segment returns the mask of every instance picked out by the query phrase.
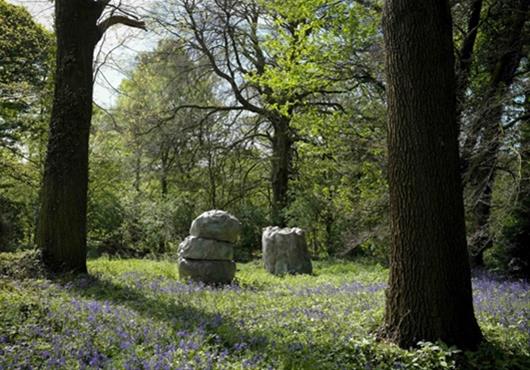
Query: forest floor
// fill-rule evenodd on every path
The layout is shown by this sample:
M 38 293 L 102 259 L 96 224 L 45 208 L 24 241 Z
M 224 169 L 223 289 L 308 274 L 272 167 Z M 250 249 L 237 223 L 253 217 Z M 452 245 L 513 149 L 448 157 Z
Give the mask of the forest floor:
M 530 369 L 530 284 L 519 281 L 508 281 L 483 272 L 473 278 L 476 312 L 486 340 L 477 353 L 461 352 L 440 344 L 424 343 L 417 349 L 407 351 L 376 340 L 376 332 L 382 322 L 384 310 L 384 293 L 387 270 L 378 264 L 338 261 L 314 261 L 314 275 L 275 277 L 266 273 L 258 261 L 238 265 L 237 282 L 230 286 L 216 288 L 179 282 L 176 264 L 169 261 L 96 259 L 89 262 L 89 275 L 51 280 L 42 278 L 0 277 L 0 369 L 60 368 L 69 369 L 337 369 L 449 369 L 453 368 L 508 369 Z M 0 254 L 0 264 L 10 259 Z

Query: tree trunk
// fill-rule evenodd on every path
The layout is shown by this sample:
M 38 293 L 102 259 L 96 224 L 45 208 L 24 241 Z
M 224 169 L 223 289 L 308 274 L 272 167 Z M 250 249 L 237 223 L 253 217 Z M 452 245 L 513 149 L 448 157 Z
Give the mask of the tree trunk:
M 288 205 L 288 188 L 289 176 L 291 172 L 292 148 L 292 141 L 289 124 L 289 118 L 281 116 L 272 120 L 274 131 L 272 141 L 272 155 L 271 162 L 272 172 L 271 176 L 272 192 L 272 198 L 271 221 L 273 225 L 282 227 L 286 226 L 285 211 Z
M 470 74 L 473 57 L 473 53 L 480 22 L 483 0 L 474 0 L 471 5 L 467 28 L 467 32 L 461 46 L 457 63 L 457 85 L 456 89 L 457 95 L 457 121 L 459 125 L 462 117 L 463 109 L 465 105 L 465 99 L 466 91 L 469 85 Z
M 508 241 L 507 254 L 508 260 L 508 269 L 513 275 L 530 280 L 530 117 L 530 96 L 526 95 L 525 112 L 527 117 L 524 121 L 520 123 L 520 140 L 521 176 L 519 188 L 518 200 L 513 214 L 514 222 L 503 231 Z
M 110 27 L 117 24 L 125 24 L 133 27 L 144 28 L 143 22 L 121 16 L 110 16 L 102 22 L 97 23 L 107 4 L 108 0 L 55 0 L 55 29 L 57 40 L 55 87 L 46 159 L 41 194 L 37 243 L 43 254 L 43 261 L 47 268 L 56 272 L 86 272 L 86 214 L 87 206 L 89 137 L 92 113 L 93 73 L 94 49 L 104 32 Z
M 136 146 L 134 162 L 134 177 L 133 186 L 135 190 L 137 195 L 139 195 L 141 190 L 141 178 L 142 156 L 142 152 L 140 148 L 140 144 L 136 142 Z
M 41 204 L 37 242 L 43 253 L 43 261 L 50 270 L 58 272 L 69 271 L 86 272 L 86 218 L 88 175 L 88 150 L 89 134 L 92 112 L 93 68 L 93 54 L 99 35 L 96 23 L 101 13 L 100 5 L 92 1 L 80 0 L 55 0 L 55 11 L 57 44 L 55 89 L 46 163 L 41 195 Z
M 167 195 L 168 191 L 168 182 L 169 160 L 169 152 L 167 149 L 163 149 L 161 153 L 161 161 L 160 178 L 161 194 L 164 199 Z
M 213 158 L 211 151 L 209 151 L 208 156 L 208 171 L 210 186 L 209 193 L 210 191 L 210 205 L 211 209 L 217 209 L 217 184 Z
M 329 256 L 334 256 L 336 253 L 333 237 L 333 231 L 334 217 L 332 212 L 329 209 L 325 211 L 324 219 L 325 229 L 325 236 L 326 250 Z
M 168 189 L 167 173 L 165 169 L 163 167 L 160 180 L 161 186 L 161 193 L 163 198 L 167 197 Z
M 391 235 L 390 275 L 383 335 L 403 347 L 415 346 L 421 340 L 433 341 L 438 340 L 467 349 L 476 348 L 481 339 L 481 333 L 473 313 L 471 282 L 465 234 L 463 199 L 459 169 L 456 111 L 456 98 L 451 16 L 447 1 L 425 0 L 420 2 L 411 0 L 386 0 L 383 28 L 384 27 L 388 89 L 388 132 Z

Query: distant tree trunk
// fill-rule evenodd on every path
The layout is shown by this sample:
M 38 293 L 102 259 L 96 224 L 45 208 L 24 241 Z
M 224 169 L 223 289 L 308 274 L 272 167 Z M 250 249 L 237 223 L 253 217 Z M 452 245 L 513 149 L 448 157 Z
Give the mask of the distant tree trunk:
M 459 52 L 459 57 L 457 63 L 457 85 L 456 89 L 457 95 L 457 123 L 460 124 L 463 109 L 465 105 L 465 97 L 466 91 L 469 85 L 470 74 L 475 44 L 480 22 L 483 0 L 474 0 L 471 5 L 466 34 Z
M 165 168 L 162 169 L 162 170 L 160 182 L 161 182 L 161 191 L 162 197 L 166 197 L 168 192 L 168 186 L 167 173 Z
M 136 190 L 137 196 L 140 192 L 141 188 L 141 169 L 142 155 L 141 151 L 140 144 L 136 143 L 136 148 L 134 152 L 134 178 L 133 185 L 135 192 Z
M 162 145 L 160 156 L 161 163 L 160 174 L 160 179 L 161 195 L 163 203 L 167 199 L 168 189 L 168 182 L 169 160 L 169 151 L 165 145 Z M 163 254 L 166 250 L 166 245 L 170 238 L 171 237 L 167 231 L 168 230 L 167 226 L 159 230 L 160 238 L 158 245 L 158 253 Z
M 161 154 L 161 160 L 160 179 L 161 193 L 163 198 L 167 197 L 168 190 L 168 186 L 169 156 L 169 152 L 170 151 L 165 148 L 163 148 Z
M 469 246 L 471 262 L 474 266 L 484 266 L 483 253 L 493 245 L 493 238 L 490 231 L 490 219 L 492 207 L 492 191 L 495 181 L 497 169 L 497 160 L 503 137 L 503 122 L 504 102 L 514 79 L 518 67 L 523 56 L 522 51 L 525 24 L 528 18 L 529 0 L 512 0 L 504 14 L 514 14 L 503 22 L 507 32 L 496 36 L 497 40 L 490 40 L 496 45 L 492 49 L 494 53 L 500 53 L 499 57 L 492 59 L 497 61 L 490 66 L 490 81 L 479 116 L 473 123 L 470 132 L 466 138 L 463 149 L 463 163 L 465 163 L 464 183 L 473 189 L 472 220 Z
M 208 171 L 210 186 L 210 205 L 211 209 L 216 209 L 217 207 L 217 183 L 216 179 L 212 153 L 209 150 L 208 157 Z
M 289 121 L 287 117 L 280 116 L 274 118 L 272 124 L 274 129 L 272 141 L 272 156 L 271 160 L 272 170 L 272 200 L 271 221 L 273 225 L 282 227 L 286 225 L 285 211 L 288 205 L 288 188 L 289 176 L 291 172 L 292 148 L 293 143 L 290 130 Z
M 440 341 L 466 349 L 475 348 L 481 340 L 481 333 L 473 313 L 470 270 L 466 245 L 463 200 L 459 168 L 455 78 L 453 63 L 452 25 L 448 2 L 436 0 L 386 0 L 383 25 L 385 39 L 388 88 L 388 128 L 391 240 L 390 275 L 383 335 L 403 347 L 415 346 L 419 340 Z
M 327 209 L 324 214 L 325 234 L 325 241 L 326 245 L 325 247 L 327 252 L 329 256 L 332 256 L 336 254 L 333 237 L 333 232 L 334 216 L 331 210 Z
M 43 254 L 43 261 L 50 270 L 58 272 L 70 271 L 86 273 L 86 220 L 88 177 L 88 152 L 89 134 L 92 112 L 93 72 L 93 55 L 95 46 L 108 27 L 126 21 L 125 17 L 111 17 L 98 25 L 97 22 L 108 2 L 104 0 L 55 0 L 55 27 L 57 43 L 55 90 L 44 176 L 42 188 L 37 243 Z M 137 26 L 144 25 L 135 21 L 130 21 Z
M 520 124 L 520 140 L 521 176 L 519 188 L 518 200 L 513 214 L 514 222 L 505 229 L 504 233 L 508 241 L 507 251 L 508 263 L 508 269 L 514 276 L 530 279 L 530 96 L 526 95 L 526 104 L 525 114 L 527 118 Z

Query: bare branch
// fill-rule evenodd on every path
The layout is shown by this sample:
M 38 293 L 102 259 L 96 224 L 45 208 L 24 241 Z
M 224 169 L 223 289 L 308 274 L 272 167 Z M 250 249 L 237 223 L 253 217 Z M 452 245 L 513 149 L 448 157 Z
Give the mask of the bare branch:
M 114 15 L 109 17 L 97 25 L 101 36 L 111 27 L 114 25 L 121 24 L 134 28 L 142 29 L 146 32 L 145 22 L 127 17 L 128 16 Z

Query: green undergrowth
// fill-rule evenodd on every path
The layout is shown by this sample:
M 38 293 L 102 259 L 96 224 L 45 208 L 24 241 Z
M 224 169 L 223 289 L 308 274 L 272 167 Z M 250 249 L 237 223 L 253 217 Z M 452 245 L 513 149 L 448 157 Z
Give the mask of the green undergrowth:
M 33 250 L 26 251 L 15 253 L 0 253 L 0 278 L 9 278 L 19 280 L 23 280 L 29 278 L 34 279 L 45 278 L 49 275 L 42 266 L 40 262 L 41 258 L 40 252 Z
M 515 313 L 505 322 L 499 322 L 492 306 L 478 315 L 486 340 L 477 353 L 464 353 L 439 343 L 421 343 L 417 349 L 405 350 L 376 339 L 376 333 L 382 322 L 384 310 L 384 290 L 388 270 L 376 264 L 338 261 L 314 261 L 314 275 L 275 277 L 265 272 L 258 261 L 239 265 L 235 284 L 223 287 L 209 287 L 179 282 L 176 263 L 168 261 L 96 259 L 89 262 L 89 275 L 51 280 L 40 278 L 0 278 L 0 369 L 23 368 L 190 369 L 494 369 L 524 369 L 530 366 L 528 325 Z M 528 308 L 529 295 L 512 287 L 511 310 Z M 486 284 L 481 288 L 485 291 L 501 286 Z M 499 303 L 504 308 L 508 303 L 504 300 Z

